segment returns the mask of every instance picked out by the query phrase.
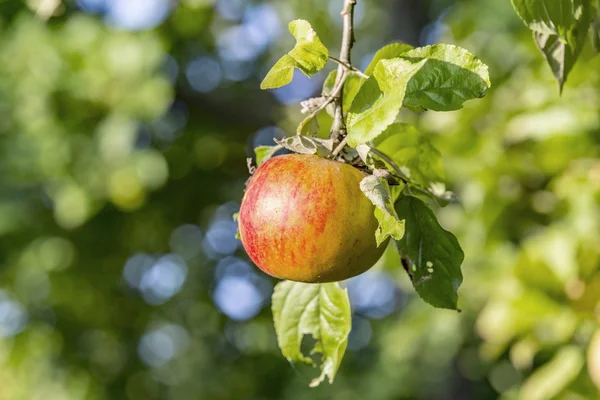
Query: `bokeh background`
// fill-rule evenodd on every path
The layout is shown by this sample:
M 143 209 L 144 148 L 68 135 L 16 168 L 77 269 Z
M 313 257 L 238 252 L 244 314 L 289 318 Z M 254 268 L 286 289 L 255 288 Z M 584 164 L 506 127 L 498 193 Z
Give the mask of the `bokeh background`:
M 600 59 L 587 44 L 560 97 L 550 70 L 508 0 L 358 0 L 354 64 L 364 67 L 376 49 L 398 39 L 418 46 L 438 42 L 461 44 L 489 65 L 493 87 L 484 99 L 468 102 L 461 111 L 401 115 L 429 134 L 443 154 L 449 186 L 461 201 L 438 211 L 441 224 L 457 234 L 466 254 L 459 313 L 431 308 L 416 297 L 395 253 L 390 250 L 370 272 L 347 282 L 354 312 L 347 354 L 334 384 L 311 389 L 306 384 L 318 371 L 288 364 L 278 351 L 269 305 L 274 281 L 253 266 L 235 238 L 236 225 L 230 216 L 237 211 L 248 174 L 246 162 L 254 147 L 293 132 L 301 117 L 298 102 L 318 93 L 326 72 L 309 79 L 297 73 L 291 85 L 271 92 L 260 92 L 258 83 L 276 59 L 294 44 L 286 23 L 295 17 L 309 20 L 334 55 L 339 45 L 341 0 L 179 0 L 0 0 L 0 400 L 152 399 L 340 399 L 472 399 L 579 400 L 600 398 L 600 343 L 590 347 L 600 316 Z

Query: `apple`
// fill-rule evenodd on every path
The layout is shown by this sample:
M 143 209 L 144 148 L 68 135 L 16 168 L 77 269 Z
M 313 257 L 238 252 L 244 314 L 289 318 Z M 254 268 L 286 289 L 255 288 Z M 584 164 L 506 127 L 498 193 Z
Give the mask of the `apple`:
M 374 235 L 379 223 L 374 216 L 374 206 L 360 190 L 359 183 L 367 175 L 346 163 L 328 160 L 315 155 L 290 154 L 273 157 L 259 167 L 249 181 L 241 206 L 239 216 L 239 230 L 243 246 L 254 263 L 264 272 L 275 277 L 295 281 L 313 283 L 340 281 L 361 274 L 373 266 L 381 256 L 387 245 L 387 241 L 377 247 Z

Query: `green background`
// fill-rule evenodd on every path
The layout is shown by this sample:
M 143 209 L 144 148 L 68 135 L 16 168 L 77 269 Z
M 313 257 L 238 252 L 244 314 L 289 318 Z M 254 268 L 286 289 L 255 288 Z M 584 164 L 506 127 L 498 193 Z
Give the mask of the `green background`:
M 182 0 L 170 7 L 166 2 L 0 0 L 0 400 L 61 399 L 526 399 L 600 399 L 593 377 L 600 383 L 600 347 L 588 357 L 589 344 L 600 319 L 600 58 L 587 43 L 559 98 L 557 84 L 523 23 L 506 0 L 358 1 L 353 63 L 363 69 L 377 48 L 398 39 L 416 45 L 454 42 L 489 64 L 492 86 L 485 99 L 469 101 L 461 111 L 400 115 L 427 133 L 443 155 L 448 185 L 461 201 L 436 211 L 441 224 L 457 236 L 465 252 L 464 283 L 459 292 L 460 313 L 433 309 L 417 297 L 394 252 L 389 250 L 372 271 L 348 283 L 354 314 L 349 346 L 334 384 L 312 389 L 307 384 L 318 371 L 288 364 L 277 347 L 269 304 L 274 281 L 253 267 L 234 236 L 236 227 L 230 216 L 237 211 L 248 174 L 246 163 L 253 147 L 294 131 L 302 117 L 298 103 L 319 91 L 328 69 L 309 80 L 297 72 L 291 86 L 269 92 L 259 91 L 259 82 L 272 64 L 294 44 L 286 23 L 295 18 L 308 19 L 335 56 L 341 36 L 340 1 Z

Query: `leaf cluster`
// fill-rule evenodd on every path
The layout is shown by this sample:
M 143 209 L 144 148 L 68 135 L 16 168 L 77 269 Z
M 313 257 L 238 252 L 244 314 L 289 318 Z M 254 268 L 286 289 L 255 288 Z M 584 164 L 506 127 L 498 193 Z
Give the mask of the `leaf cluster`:
M 403 43 L 393 43 L 378 50 L 363 73 L 348 65 L 341 82 L 337 78 L 337 71 L 331 71 L 324 82 L 322 96 L 306 102 L 309 115 L 300 125 L 296 135 L 277 142 L 275 146 L 262 146 L 256 149 L 256 159 L 258 166 L 282 148 L 301 154 L 311 154 L 348 161 L 368 172 L 360 184 L 361 190 L 373 204 L 379 226 L 375 233 L 378 246 L 392 238 L 416 291 L 422 299 L 435 307 L 457 309 L 458 289 L 462 282 L 461 265 L 464 255 L 454 235 L 440 226 L 431 207 L 446 204 L 454 196 L 445 190 L 442 157 L 427 135 L 412 125 L 396 121 L 402 107 L 419 113 L 426 110 L 449 111 L 460 109 L 467 100 L 484 97 L 490 85 L 488 67 L 468 51 L 457 46 L 441 44 L 417 48 Z M 273 310 L 280 349 L 289 360 L 313 364 L 313 359 L 302 354 L 300 348 L 303 335 L 310 334 L 317 341 L 313 351 L 322 354 L 321 375 L 311 383 L 316 386 L 327 376 L 332 381 L 344 353 L 350 326 L 350 307 L 346 292 L 337 284 L 304 284 L 285 281 L 278 284 L 273 297 Z M 264 78 L 261 88 L 276 88 L 287 84 L 292 80 L 294 68 L 310 76 L 324 68 L 329 54 L 308 22 L 299 20 L 290 23 L 290 31 L 297 41 L 295 48 L 280 59 Z M 332 114 L 331 96 L 341 89 L 343 94 L 341 103 L 347 135 L 341 144 L 313 137 L 306 131 L 310 121 L 322 111 Z

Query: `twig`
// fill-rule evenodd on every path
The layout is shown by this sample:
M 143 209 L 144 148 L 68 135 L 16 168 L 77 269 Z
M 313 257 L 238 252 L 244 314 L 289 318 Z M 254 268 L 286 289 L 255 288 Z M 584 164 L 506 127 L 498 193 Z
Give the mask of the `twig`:
M 343 139 L 339 144 L 334 150 L 331 155 L 331 158 L 334 159 L 336 159 L 335 158 L 345 146 L 347 142 L 347 136 L 343 138 Z
M 297 133 L 300 134 L 306 124 L 311 120 L 321 111 L 331 103 L 342 90 L 345 81 L 346 75 L 345 69 L 342 73 L 342 78 L 338 83 L 336 78 L 336 85 L 331 92 L 322 103 L 307 116 L 299 125 L 297 129 Z
M 354 73 L 365 79 L 369 78 L 369 75 L 368 75 L 364 73 L 359 69 L 338 59 L 338 58 L 329 55 L 329 59 L 343 66 L 345 69 Z
M 346 68 L 344 65 L 351 65 L 351 50 L 354 42 L 353 21 L 354 7 L 357 0 L 344 0 L 344 7 L 341 13 L 343 20 L 343 33 L 339 60 L 341 62 L 338 66 L 336 81 L 336 86 L 343 81 L 342 77 Z M 334 119 L 329 137 L 335 142 L 339 141 L 340 136 L 345 136 L 346 129 L 343 117 L 342 101 L 343 95 L 343 84 L 338 93 L 335 95 L 333 100 L 335 105 Z

